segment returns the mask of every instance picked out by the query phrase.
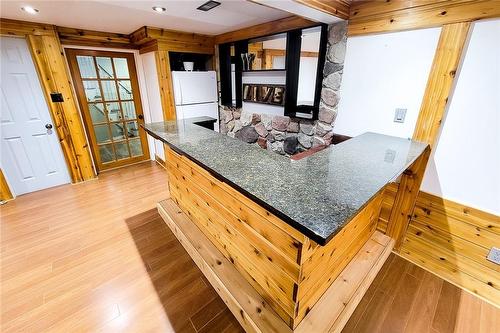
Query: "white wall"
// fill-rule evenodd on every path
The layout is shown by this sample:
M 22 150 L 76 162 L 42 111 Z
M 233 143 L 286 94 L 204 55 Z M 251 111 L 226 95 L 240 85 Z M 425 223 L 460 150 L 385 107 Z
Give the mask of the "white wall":
M 437 146 L 428 165 L 421 190 L 489 212 L 500 215 L 500 20 L 478 22 L 474 25 L 471 37 L 445 119 Z
M 411 137 L 414 129 L 419 110 L 440 32 L 440 28 L 429 29 L 354 37 L 348 37 L 344 69 L 340 91 L 340 98 L 339 110 L 334 129 L 335 133 L 353 136 L 369 131 L 402 137 Z M 408 109 L 405 122 L 396 124 L 393 120 L 396 107 Z
M 150 52 L 141 55 L 142 65 L 144 74 L 146 95 L 147 95 L 149 103 L 149 119 L 145 118 L 146 122 L 156 122 L 163 121 L 163 115 L 160 96 L 160 91 L 157 73 L 155 56 L 154 52 Z M 152 156 L 154 160 L 154 153 L 164 160 L 165 160 L 163 145 L 161 141 L 153 139 L 152 137 L 148 135 L 148 142 L 150 142 L 150 148 Z

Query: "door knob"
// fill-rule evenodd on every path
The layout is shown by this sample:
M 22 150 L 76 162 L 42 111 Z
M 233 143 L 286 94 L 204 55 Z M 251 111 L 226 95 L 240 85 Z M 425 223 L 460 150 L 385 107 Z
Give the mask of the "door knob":
M 138 115 L 138 119 L 143 120 L 144 118 L 144 116 L 142 115 Z
M 49 123 L 45 125 L 45 127 L 47 130 L 51 130 L 53 128 L 52 124 L 49 124 Z

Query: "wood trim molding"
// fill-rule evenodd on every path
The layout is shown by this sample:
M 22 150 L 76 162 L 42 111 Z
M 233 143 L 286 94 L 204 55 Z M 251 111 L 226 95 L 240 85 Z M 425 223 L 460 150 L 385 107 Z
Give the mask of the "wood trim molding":
M 269 22 L 249 27 L 215 36 L 215 44 L 220 44 L 253 38 L 285 32 L 285 31 L 318 25 L 318 23 L 296 16 L 289 17 Z
M 89 30 L 61 27 L 57 26 L 56 30 L 59 36 L 61 44 L 66 45 L 88 46 L 117 48 L 136 49 L 139 47 L 131 43 L 129 35 L 125 34 L 113 33 Z
M 54 26 L 52 25 L 32 22 L 30 22 L 2 18 L 0 18 L 0 35 L 4 36 L 23 37 L 28 35 L 32 35 L 43 36 L 41 35 L 52 36 L 54 33 Z
M 394 249 L 398 251 L 404 239 L 405 234 L 414 209 L 417 197 L 430 154 L 430 148 L 428 147 L 424 152 L 405 172 L 402 176 L 400 182 L 392 208 L 387 227 L 386 234 L 395 240 L 395 244 Z
M 443 26 L 431 69 L 414 133 L 413 139 L 428 143 L 432 149 L 436 146 L 442 119 L 446 109 L 462 54 L 470 29 L 470 22 L 462 22 Z M 399 250 L 403 240 L 414 209 L 415 203 L 430 153 L 430 148 L 425 154 L 410 167 L 409 172 L 402 176 L 389 219 L 386 233 L 396 239 L 395 249 Z
M 429 143 L 433 149 L 437 142 L 438 135 L 440 131 L 442 120 L 446 110 L 462 55 L 469 33 L 471 22 L 460 23 L 444 25 L 441 32 L 433 62 L 425 91 L 415 129 L 413 136 L 414 141 L 415 140 Z
M 306 6 L 320 11 L 343 19 L 348 19 L 350 11 L 350 5 L 349 1 L 341 0 L 292 0 L 295 2 L 302 4 Z
M 156 51 L 155 56 L 158 79 L 159 86 L 160 90 L 160 97 L 163 113 L 164 120 L 175 120 L 176 116 L 175 105 L 173 93 L 173 87 L 170 66 L 169 54 L 168 51 Z
M 2 169 L 0 169 L 0 201 L 6 201 L 10 200 L 14 198 L 7 182 L 4 176 Z
M 156 41 L 156 50 L 171 51 L 177 51 L 210 54 L 214 54 L 214 36 L 164 29 L 145 26 L 133 32 L 129 35 L 131 43 L 138 46 L 143 53 L 142 49 L 147 47 L 150 48 Z
M 70 83 L 70 78 L 63 55 L 63 52 L 57 35 L 54 30 L 52 36 L 42 35 L 28 35 L 27 38 L 34 62 L 40 77 L 40 82 L 59 137 L 60 142 L 70 174 L 73 183 L 88 180 L 95 178 L 95 174 L 89 149 L 76 101 Z M 52 102 L 49 95 L 54 92 L 62 93 L 65 102 L 57 103 Z
M 447 24 L 472 21 L 482 19 L 500 17 L 500 6 L 498 0 L 484 0 L 480 1 L 464 0 L 442 0 L 433 2 L 431 1 L 420 0 L 414 1 L 406 0 L 404 1 L 369 1 L 353 2 L 351 9 L 348 28 L 348 35 L 352 36 L 376 33 L 390 32 L 408 30 L 437 27 Z

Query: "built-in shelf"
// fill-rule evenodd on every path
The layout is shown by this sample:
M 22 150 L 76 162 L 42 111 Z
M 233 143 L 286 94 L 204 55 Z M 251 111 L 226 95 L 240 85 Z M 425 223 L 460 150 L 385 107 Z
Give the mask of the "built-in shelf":
M 255 73 L 262 72 L 284 72 L 287 70 L 285 69 L 266 69 L 262 70 L 243 70 L 242 72 L 246 73 L 249 72 Z

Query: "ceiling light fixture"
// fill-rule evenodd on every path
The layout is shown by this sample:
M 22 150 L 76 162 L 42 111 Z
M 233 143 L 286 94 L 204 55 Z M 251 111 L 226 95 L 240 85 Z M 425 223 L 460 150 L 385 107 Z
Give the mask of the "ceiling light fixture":
M 152 7 L 153 10 L 159 13 L 165 12 L 166 10 L 166 8 L 158 6 L 156 6 Z
M 20 8 L 24 11 L 30 14 L 34 15 L 38 13 L 39 11 L 39 10 L 30 6 L 23 6 L 25 7 Z
M 203 11 L 208 11 L 220 5 L 221 3 L 217 1 L 210 0 L 198 7 L 197 9 Z

